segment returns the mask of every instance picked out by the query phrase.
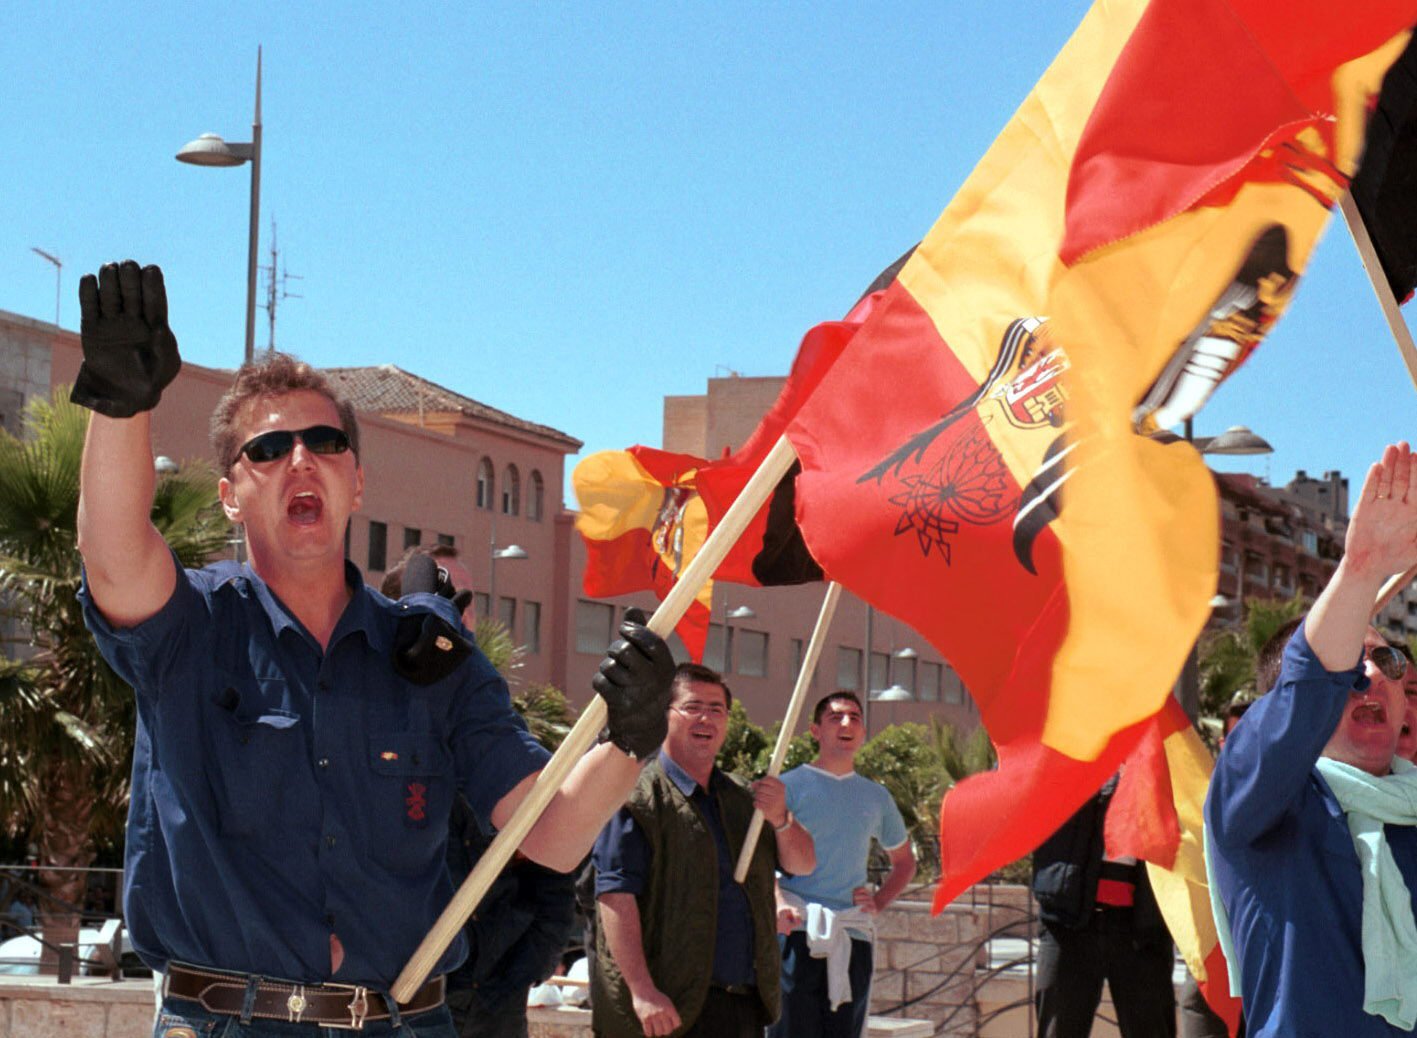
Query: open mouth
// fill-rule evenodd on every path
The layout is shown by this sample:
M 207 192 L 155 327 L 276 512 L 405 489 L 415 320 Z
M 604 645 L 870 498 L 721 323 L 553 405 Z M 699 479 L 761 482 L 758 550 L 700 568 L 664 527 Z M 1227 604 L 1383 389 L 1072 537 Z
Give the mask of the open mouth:
M 1361 702 L 1350 712 L 1350 718 L 1355 724 L 1370 725 L 1385 725 L 1387 721 L 1386 710 L 1380 702 L 1370 700 Z
M 293 496 L 288 505 L 287 515 L 290 520 L 298 525 L 313 525 L 320 520 L 323 510 L 323 503 L 317 495 L 309 491 L 302 491 Z

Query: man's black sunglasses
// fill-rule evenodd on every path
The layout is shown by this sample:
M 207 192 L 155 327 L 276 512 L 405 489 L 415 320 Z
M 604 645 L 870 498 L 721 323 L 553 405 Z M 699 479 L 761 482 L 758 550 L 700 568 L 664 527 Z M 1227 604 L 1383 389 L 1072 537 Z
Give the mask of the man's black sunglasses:
M 1399 649 L 1386 645 L 1370 647 L 1366 651 L 1367 657 L 1384 676 L 1391 680 L 1401 680 L 1404 676 L 1408 663 L 1406 656 Z
M 340 454 L 350 449 L 350 441 L 344 430 L 326 425 L 316 425 L 300 430 L 272 430 L 254 437 L 241 446 L 237 455 L 245 455 L 251 462 L 259 464 L 274 461 L 286 456 L 293 450 L 296 439 L 300 440 L 309 452 L 320 455 L 331 455 Z

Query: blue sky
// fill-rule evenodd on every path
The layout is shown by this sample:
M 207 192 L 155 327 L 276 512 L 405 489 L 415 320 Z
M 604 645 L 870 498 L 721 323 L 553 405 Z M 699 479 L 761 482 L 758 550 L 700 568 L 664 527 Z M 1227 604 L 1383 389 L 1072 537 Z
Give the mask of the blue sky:
M 161 263 L 167 275 L 173 324 L 185 356 L 203 365 L 234 366 L 243 347 L 249 168 L 206 170 L 173 161 L 177 148 L 203 131 L 249 140 L 257 44 L 265 46 L 262 264 L 274 216 L 294 298 L 279 305 L 276 344 L 321 365 L 395 363 L 497 407 L 566 431 L 594 450 L 660 441 L 662 396 L 701 392 L 713 374 L 782 375 L 806 327 L 842 313 L 876 272 L 925 232 L 1073 29 L 1087 6 L 1074 0 L 999 5 L 934 3 L 372 5 L 10 5 L 0 22 L 0 61 L 11 89 L 1 112 L 0 308 L 49 321 L 54 315 L 54 269 L 29 250 L 37 245 L 64 260 L 61 324 L 77 327 L 76 277 L 115 257 Z M 1318 249 L 1292 309 L 1263 347 L 1196 420 L 1201 435 L 1244 421 L 1276 445 L 1273 457 L 1216 463 L 1286 481 L 1295 469 L 1341 469 L 1356 480 L 1388 439 L 1412 434 L 1413 392 L 1344 228 L 1335 222 Z M 264 311 L 258 311 L 258 347 L 267 342 Z

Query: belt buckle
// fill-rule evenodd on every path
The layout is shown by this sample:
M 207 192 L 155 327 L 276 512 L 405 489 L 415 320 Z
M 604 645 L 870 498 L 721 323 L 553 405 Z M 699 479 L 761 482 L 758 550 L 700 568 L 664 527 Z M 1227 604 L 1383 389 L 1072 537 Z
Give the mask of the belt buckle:
M 303 985 L 297 985 L 285 1001 L 288 1013 L 288 1022 L 302 1022 L 302 1016 L 308 1005 Z
M 325 987 L 332 987 L 350 991 L 352 996 L 346 1008 L 351 1013 L 351 1020 L 347 1023 L 330 1021 L 322 1025 L 333 1029 L 357 1031 L 363 1030 L 369 1011 L 368 987 L 361 985 L 350 985 L 328 984 Z

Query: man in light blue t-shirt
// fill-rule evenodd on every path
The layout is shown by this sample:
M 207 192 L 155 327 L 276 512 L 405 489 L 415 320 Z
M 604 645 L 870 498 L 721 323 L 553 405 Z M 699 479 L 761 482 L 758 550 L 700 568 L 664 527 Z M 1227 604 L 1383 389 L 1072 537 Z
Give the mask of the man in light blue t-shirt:
M 768 1031 L 769 1038 L 857 1038 L 865 1033 L 873 963 L 874 918 L 907 886 L 915 872 L 915 859 L 901 815 L 885 787 L 854 772 L 855 756 L 865 739 L 862 706 L 854 692 L 837 691 L 817 702 L 810 730 L 821 748 L 815 761 L 783 774 L 789 811 L 814 838 L 817 868 L 800 876 L 779 875 L 779 926 L 783 957 L 781 1017 Z M 866 882 L 870 842 L 873 837 L 887 850 L 891 867 L 880 888 L 873 893 Z

